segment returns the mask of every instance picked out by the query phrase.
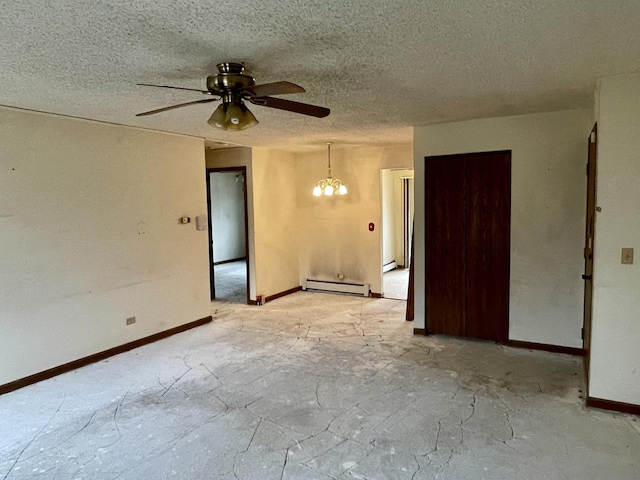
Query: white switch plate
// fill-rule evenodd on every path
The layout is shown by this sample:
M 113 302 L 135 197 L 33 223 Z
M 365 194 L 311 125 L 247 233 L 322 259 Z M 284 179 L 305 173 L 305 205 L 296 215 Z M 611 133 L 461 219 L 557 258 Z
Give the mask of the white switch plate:
M 195 217 L 196 223 L 196 230 L 206 230 L 208 225 L 208 220 L 207 215 L 199 215 Z

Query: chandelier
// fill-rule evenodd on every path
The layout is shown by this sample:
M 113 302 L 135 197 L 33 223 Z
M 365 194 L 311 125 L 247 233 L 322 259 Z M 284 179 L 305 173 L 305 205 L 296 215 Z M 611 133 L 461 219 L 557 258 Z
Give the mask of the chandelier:
M 328 156 L 328 175 L 326 179 L 321 179 L 313 189 L 313 195 L 318 197 L 323 196 L 343 195 L 347 194 L 347 187 L 338 179 L 332 178 L 331 171 L 331 147 L 332 143 L 327 142 Z

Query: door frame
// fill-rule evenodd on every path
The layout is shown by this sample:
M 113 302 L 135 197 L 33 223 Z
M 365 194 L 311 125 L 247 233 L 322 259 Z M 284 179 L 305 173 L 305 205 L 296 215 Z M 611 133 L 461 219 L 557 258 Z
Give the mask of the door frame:
M 585 376 L 586 395 L 588 398 L 591 340 L 592 301 L 593 297 L 593 255 L 595 240 L 596 201 L 597 173 L 597 147 L 598 143 L 597 126 L 596 122 L 588 138 L 588 156 L 586 172 L 587 176 L 586 203 L 585 240 L 583 255 L 584 257 L 584 273 L 582 277 L 584 281 L 583 312 L 583 327 L 582 329 L 584 370 Z
M 206 169 L 206 180 L 207 210 L 209 229 L 208 227 L 209 250 L 210 286 L 211 301 L 215 299 L 215 275 L 214 256 L 212 239 L 212 234 L 213 224 L 211 216 L 211 192 L 210 177 L 211 173 L 232 172 L 241 172 L 244 178 L 243 187 L 244 215 L 245 239 L 246 271 L 246 303 L 250 305 L 250 292 L 249 261 L 250 257 L 249 250 L 248 216 L 247 195 L 247 170 L 246 166 L 239 166 L 235 167 L 218 167 Z
M 379 240 L 380 244 L 379 259 L 380 267 L 379 271 L 380 279 L 380 293 L 372 293 L 372 296 L 378 298 L 385 298 L 384 293 L 384 269 L 385 265 L 384 260 L 384 233 L 389 226 L 385 224 L 383 216 L 383 203 L 385 191 L 383 180 L 383 172 L 412 171 L 411 176 L 400 177 L 402 190 L 401 194 L 401 200 L 403 203 L 402 219 L 396 218 L 395 209 L 393 214 L 394 222 L 398 221 L 402 221 L 404 229 L 405 217 L 408 213 L 411 217 L 411 225 L 409 225 L 410 231 L 413 232 L 413 218 L 415 207 L 415 202 L 413 210 L 410 209 L 410 200 L 415 201 L 415 182 L 409 192 L 404 192 L 404 187 L 405 179 L 411 179 L 415 181 L 415 169 L 413 165 L 409 167 L 399 167 L 383 168 L 379 169 L 380 189 L 379 232 Z M 405 253 L 406 257 L 411 258 L 411 249 Z M 410 268 L 410 264 L 407 263 L 402 267 L 406 269 Z M 395 259 L 397 266 L 402 264 L 399 259 Z M 411 238 L 409 242 L 412 246 L 413 239 Z M 393 232 L 395 241 L 395 228 Z

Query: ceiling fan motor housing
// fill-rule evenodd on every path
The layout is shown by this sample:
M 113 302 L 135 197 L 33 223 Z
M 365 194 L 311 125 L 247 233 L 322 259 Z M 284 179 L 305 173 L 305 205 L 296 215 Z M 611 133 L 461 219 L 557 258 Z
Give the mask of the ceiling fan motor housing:
M 235 93 L 255 85 L 255 81 L 253 77 L 244 73 L 244 65 L 240 63 L 228 62 L 217 64 L 218 74 L 207 77 L 207 88 L 210 92 L 225 96 L 224 94 L 230 92 Z

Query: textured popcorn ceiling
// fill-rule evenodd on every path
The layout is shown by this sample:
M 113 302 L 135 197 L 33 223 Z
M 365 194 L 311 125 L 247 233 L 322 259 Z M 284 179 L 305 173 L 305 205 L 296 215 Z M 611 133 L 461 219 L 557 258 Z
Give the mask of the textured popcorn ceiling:
M 291 0 L 208 1 L 204 0 L 48 0 L 0 0 L 0 104 L 205 137 L 210 141 L 250 145 L 299 146 L 320 145 L 327 141 L 355 144 L 375 144 L 411 141 L 411 127 L 437 122 L 590 106 L 598 77 L 640 69 L 640 2 L 636 0 L 590 0 L 561 2 L 556 0 L 428 0 Z M 216 62 L 244 61 L 259 84 L 286 79 L 302 85 L 308 92 L 286 98 L 330 107 L 330 117 L 317 119 L 261 107 L 251 107 L 261 125 L 244 132 L 219 132 L 205 123 L 216 104 L 198 105 L 138 119 L 135 113 L 204 97 L 194 93 L 138 87 L 137 82 L 163 83 L 203 89 L 206 75 L 215 72 Z

